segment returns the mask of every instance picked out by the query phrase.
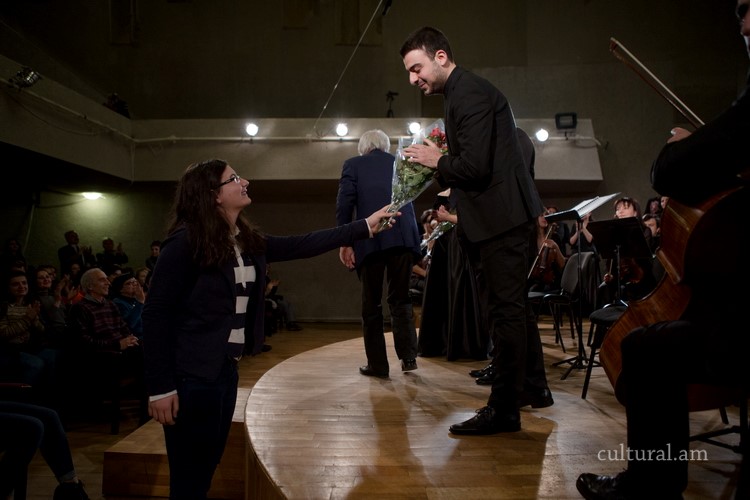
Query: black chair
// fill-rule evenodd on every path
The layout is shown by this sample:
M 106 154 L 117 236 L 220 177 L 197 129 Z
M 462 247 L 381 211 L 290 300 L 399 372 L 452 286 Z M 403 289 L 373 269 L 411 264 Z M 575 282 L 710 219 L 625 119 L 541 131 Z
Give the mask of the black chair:
M 579 322 L 579 311 L 584 291 L 584 287 L 579 286 L 579 254 L 574 254 L 569 257 L 563 270 L 560 286 L 561 290 L 556 293 L 546 293 L 541 300 L 541 307 L 547 305 L 552 313 L 554 323 L 556 343 L 560 343 L 564 353 L 565 349 L 561 331 L 565 315 L 568 319 L 572 338 L 576 338 L 576 326 Z M 580 258 L 580 279 L 583 283 L 587 283 L 596 263 L 595 254 L 591 252 L 582 252 Z
M 586 399 L 590 379 L 593 367 L 601 365 L 595 359 L 602 344 L 604 337 L 609 329 L 626 310 L 627 306 L 617 305 L 610 305 L 592 312 L 589 316 L 590 324 L 588 345 L 590 346 L 590 352 L 581 398 Z
M 690 441 L 699 441 L 732 450 L 738 453 L 744 453 L 744 449 L 748 446 L 748 391 L 744 388 L 728 387 L 705 384 L 692 384 L 689 393 L 689 406 L 692 411 L 700 411 L 718 408 L 722 422 L 726 427 L 689 436 Z M 735 425 L 730 425 L 726 409 L 727 405 L 737 406 L 739 410 L 739 422 Z M 739 444 L 731 444 L 715 440 L 715 437 L 737 433 L 739 437 Z

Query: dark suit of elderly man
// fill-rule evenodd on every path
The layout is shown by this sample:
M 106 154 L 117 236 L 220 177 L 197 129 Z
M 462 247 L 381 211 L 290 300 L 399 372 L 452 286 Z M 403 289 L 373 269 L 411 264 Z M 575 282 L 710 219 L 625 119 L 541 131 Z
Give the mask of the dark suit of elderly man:
M 402 371 L 416 370 L 417 340 L 411 300 L 409 296 L 409 282 L 415 259 L 420 257 L 420 239 L 413 207 L 410 202 L 400 210 L 402 215 L 392 230 L 378 234 L 372 239 L 356 242 L 353 247 L 342 247 L 339 252 L 342 263 L 350 269 L 356 269 L 362 285 L 362 324 L 367 365 L 360 367 L 360 374 L 384 378 L 390 374 L 385 343 L 382 307 L 383 281 L 387 277 L 387 301 L 390 311 L 396 352 L 401 362 Z M 364 213 L 372 213 L 371 207 L 381 207 L 389 203 L 391 198 L 394 156 L 389 153 L 390 138 L 382 130 L 371 130 L 363 133 L 358 146 L 359 156 L 348 159 L 343 165 L 338 194 L 336 212 L 337 224 L 345 224 Z

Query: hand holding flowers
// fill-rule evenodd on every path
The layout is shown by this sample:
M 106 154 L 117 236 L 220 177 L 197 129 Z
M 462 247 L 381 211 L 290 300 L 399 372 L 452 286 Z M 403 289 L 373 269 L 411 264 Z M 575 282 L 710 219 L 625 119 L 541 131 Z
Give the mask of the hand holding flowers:
M 447 141 L 442 120 L 439 120 L 409 139 L 409 144 L 401 142 L 395 156 L 393 175 L 391 204 L 388 211 L 394 212 L 415 199 L 432 183 L 438 158 L 447 152 Z M 387 221 L 384 218 L 380 225 L 384 228 Z M 414 154 L 407 154 L 410 150 Z

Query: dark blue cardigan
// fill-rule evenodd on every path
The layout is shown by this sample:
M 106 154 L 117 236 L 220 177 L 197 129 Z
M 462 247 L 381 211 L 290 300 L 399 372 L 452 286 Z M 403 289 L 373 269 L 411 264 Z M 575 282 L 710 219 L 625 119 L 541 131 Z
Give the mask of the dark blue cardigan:
M 234 313 L 236 294 L 233 265 L 229 262 L 219 268 L 200 269 L 193 259 L 186 230 L 182 229 L 172 234 L 164 243 L 153 274 L 143 313 L 143 339 L 148 393 L 152 395 L 164 394 L 175 389 L 175 380 L 186 377 L 205 380 L 216 380 L 226 359 L 227 345 Z M 249 343 L 254 338 L 254 354 L 260 351 L 264 338 L 264 281 L 267 263 L 312 257 L 342 246 L 351 246 L 355 240 L 369 238 L 369 232 L 366 221 L 361 220 L 338 227 L 295 236 L 265 236 L 267 246 L 265 254 L 251 255 L 256 271 L 257 281 L 248 304 L 246 338 Z

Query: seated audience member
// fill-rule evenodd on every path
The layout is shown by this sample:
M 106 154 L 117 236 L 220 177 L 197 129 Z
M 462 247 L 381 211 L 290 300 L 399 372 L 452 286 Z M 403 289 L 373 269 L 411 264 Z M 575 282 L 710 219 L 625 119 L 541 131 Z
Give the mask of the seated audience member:
M 80 343 L 93 351 L 106 351 L 117 352 L 137 349 L 139 345 L 138 339 L 131 333 L 114 303 L 107 299 L 110 286 L 110 281 L 101 269 L 95 268 L 85 272 L 81 279 L 81 286 L 85 294 L 84 299 L 72 306 L 70 310 L 69 321 Z
M 64 274 L 63 277 L 67 278 L 61 292 L 61 296 L 64 304 L 68 306 L 73 303 L 73 299 L 78 295 L 79 287 L 80 283 L 81 269 L 79 264 L 75 263 L 71 266 L 69 274 Z
M 161 242 L 158 240 L 153 240 L 150 246 L 150 253 L 149 257 L 145 261 L 145 265 L 148 270 L 153 271 L 154 267 L 156 264 L 158 257 L 160 253 L 161 246 Z
M 97 264 L 107 275 L 111 275 L 116 269 L 121 268 L 128 262 L 128 257 L 123 250 L 122 243 L 118 243 L 116 249 L 112 238 L 107 237 L 102 240 L 103 251 L 96 255 Z
M 282 323 L 288 331 L 299 331 L 303 329 L 296 322 L 292 306 L 289 302 L 285 300 L 283 296 L 278 294 L 278 286 L 281 281 L 270 278 L 270 270 L 271 266 L 267 264 L 266 287 L 265 298 L 267 307 L 277 310 L 278 314 L 281 319 Z
M 123 275 L 123 269 L 118 266 L 115 266 L 112 270 L 112 272 L 107 274 L 107 277 L 110 283 L 110 285 L 119 277 Z M 112 298 L 114 297 L 109 297 Z
M 106 388 L 113 380 L 127 376 L 135 378 L 137 390 L 145 397 L 143 358 L 142 347 L 137 337 L 132 334 L 119 312 L 118 308 L 108 297 L 110 285 L 109 279 L 101 269 L 96 268 L 86 271 L 81 278 L 81 286 L 85 293 L 85 298 L 70 307 L 69 322 L 71 333 L 81 347 L 77 354 L 78 358 L 77 367 L 85 367 L 85 371 L 80 370 L 72 375 L 82 383 L 91 383 L 94 389 L 100 391 Z
M 50 274 L 47 266 L 41 266 L 37 268 L 35 275 L 35 295 L 41 305 L 41 318 L 45 327 L 44 342 L 49 346 L 60 348 L 67 325 L 67 312 L 65 303 L 62 295 L 63 291 L 69 284 L 69 280 L 66 274 L 59 282 L 55 283 L 53 289 L 53 278 Z
M 0 364 L 7 373 L 3 374 L 3 380 L 31 384 L 39 396 L 46 396 L 54 379 L 57 351 L 42 346 L 41 337 L 45 328 L 40 318 L 41 306 L 38 300 L 30 298 L 27 278 L 24 273 L 16 271 L 11 273 L 6 282 L 6 299 L 0 307 Z
M 144 292 L 147 293 L 152 270 L 145 267 L 137 269 L 134 274 L 135 277 Z
M 113 300 L 130 331 L 138 338 L 142 338 L 143 328 L 141 316 L 145 299 L 145 294 L 138 281 L 132 274 L 126 273 L 116 278 L 112 284 Z
M 0 276 L 6 275 L 9 271 L 11 266 L 21 262 L 26 263 L 26 259 L 22 252 L 22 247 L 19 240 L 15 238 L 9 238 L 6 242 L 1 255 L 0 256 Z
M 0 459 L 0 498 L 8 499 L 17 479 L 25 473 L 38 449 L 59 482 L 53 493 L 54 500 L 89 500 L 85 490 L 76 473 L 66 434 L 58 414 L 53 410 L 37 405 L 0 400 L 0 451 L 3 455 Z

